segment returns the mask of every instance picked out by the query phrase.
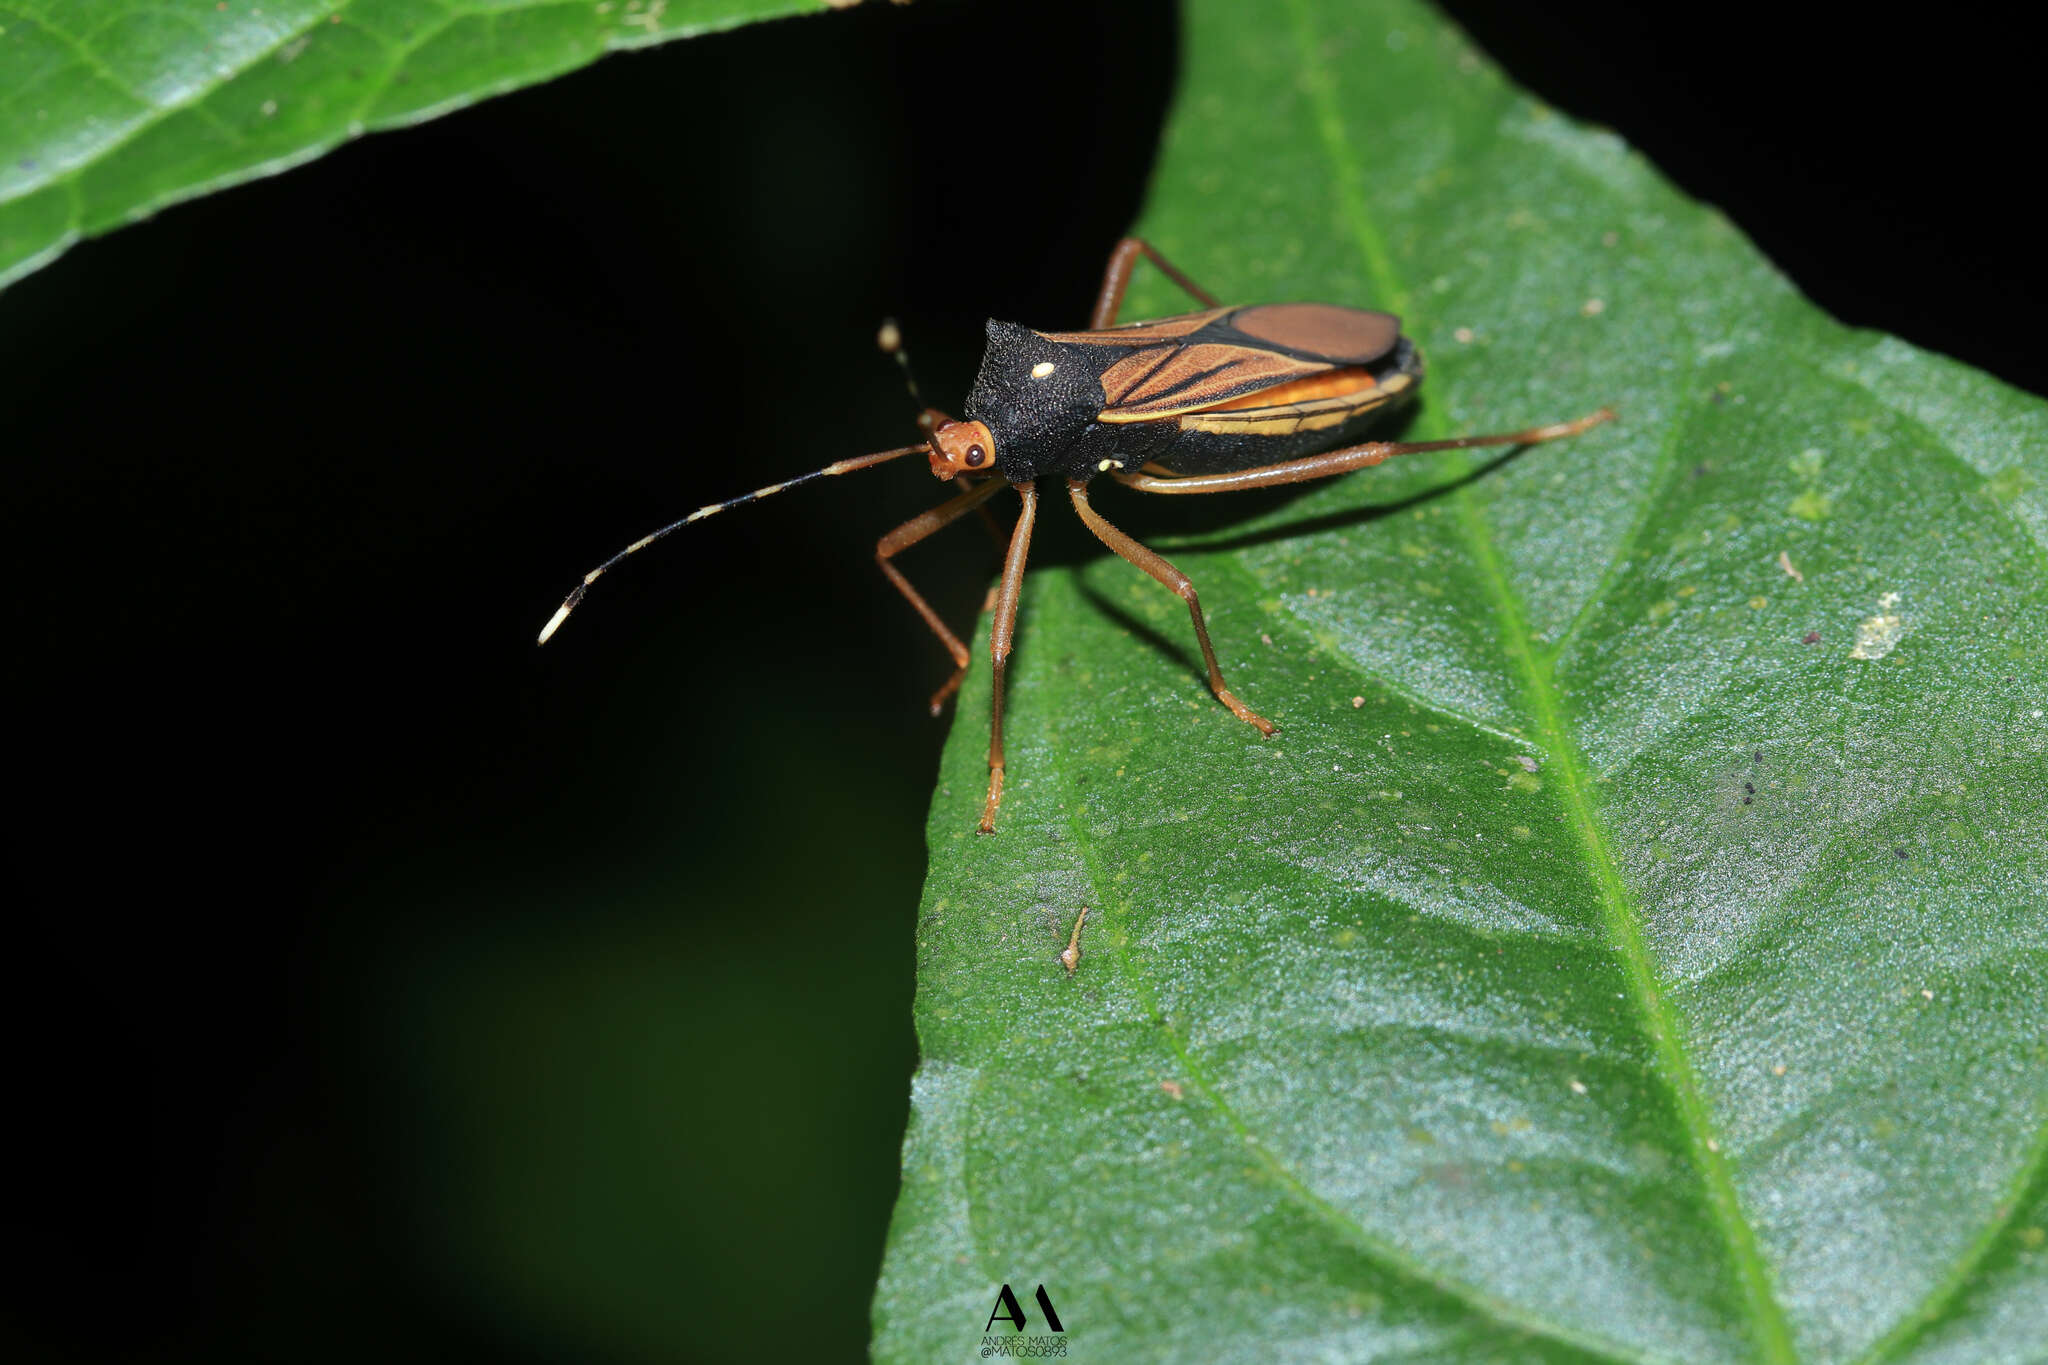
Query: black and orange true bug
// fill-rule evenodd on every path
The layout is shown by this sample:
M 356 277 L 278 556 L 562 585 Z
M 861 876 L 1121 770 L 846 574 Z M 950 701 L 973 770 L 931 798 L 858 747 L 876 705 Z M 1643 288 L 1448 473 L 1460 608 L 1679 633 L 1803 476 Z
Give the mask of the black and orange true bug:
M 1168 561 L 1107 522 L 1091 505 L 1086 486 L 1101 474 L 1140 491 L 1173 494 L 1226 492 L 1319 479 L 1378 464 L 1396 455 L 1493 445 L 1527 444 L 1575 435 L 1615 415 L 1607 407 L 1573 421 L 1506 433 L 1416 443 L 1356 442 L 1366 427 L 1413 399 L 1423 377 L 1422 357 L 1392 314 L 1318 302 L 1224 307 L 1139 238 L 1125 238 L 1111 254 L 1087 331 L 1043 332 L 990 320 L 987 350 L 959 421 L 926 407 L 918 419 L 923 442 L 850 459 L 698 510 L 636 542 L 587 574 L 539 634 L 545 644 L 597 578 L 621 560 L 682 526 L 805 483 L 922 453 L 936 477 L 963 483 L 963 491 L 880 538 L 875 555 L 882 570 L 948 650 L 957 669 L 931 701 L 935 713 L 961 685 L 971 653 L 894 565 L 891 558 L 1013 486 L 1023 499 L 994 598 L 990 643 L 993 689 L 988 791 L 978 828 L 993 834 L 1004 787 L 1003 717 L 1005 677 L 1042 478 L 1062 478 L 1081 521 L 1111 549 L 1187 602 L 1212 691 L 1237 717 L 1269 736 L 1276 728 L 1235 696 L 1224 682 L 1192 582 Z M 1204 307 L 1204 311 L 1117 327 L 1115 321 L 1131 272 L 1143 255 Z

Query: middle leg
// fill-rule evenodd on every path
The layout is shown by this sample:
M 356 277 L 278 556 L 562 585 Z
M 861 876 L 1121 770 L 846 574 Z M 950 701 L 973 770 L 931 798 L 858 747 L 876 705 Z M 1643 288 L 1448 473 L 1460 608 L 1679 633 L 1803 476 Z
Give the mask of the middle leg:
M 1116 553 L 1176 593 L 1187 603 L 1214 694 L 1241 720 L 1256 727 L 1264 735 L 1274 734 L 1276 726 L 1244 705 L 1226 686 L 1210 641 L 1196 591 L 1189 578 L 1168 561 L 1106 521 L 1089 504 L 1085 480 L 1069 480 L 1070 495 L 1079 516 L 1091 531 Z
M 1002 727 L 1005 701 L 1007 665 L 1014 639 L 1016 618 L 1035 515 L 1037 496 L 1035 481 L 1014 484 L 1022 497 L 1022 507 L 1011 538 L 995 606 L 990 635 L 992 674 L 991 739 L 988 753 L 989 783 L 983 812 L 978 828 L 982 834 L 994 834 L 997 813 L 1003 796 L 1005 764 Z

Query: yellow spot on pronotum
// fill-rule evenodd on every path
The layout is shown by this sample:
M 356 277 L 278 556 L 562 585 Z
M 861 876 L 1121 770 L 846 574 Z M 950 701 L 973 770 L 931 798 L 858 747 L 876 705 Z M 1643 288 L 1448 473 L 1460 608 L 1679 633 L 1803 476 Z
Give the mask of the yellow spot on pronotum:
M 554 613 L 539 634 L 537 643 L 545 644 L 567 619 L 570 613 L 570 608 L 565 604 Z
M 1031 377 L 1035 379 L 1045 379 L 1054 373 L 1055 369 L 1054 363 L 1049 361 L 1043 361 L 1035 364 L 1031 372 Z

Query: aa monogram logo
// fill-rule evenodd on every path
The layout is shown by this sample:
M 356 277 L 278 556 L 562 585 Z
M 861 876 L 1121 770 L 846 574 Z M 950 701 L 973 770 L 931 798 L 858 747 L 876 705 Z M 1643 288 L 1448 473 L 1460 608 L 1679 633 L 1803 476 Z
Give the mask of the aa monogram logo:
M 1067 1353 L 1066 1330 L 1044 1285 L 1037 1286 L 1034 1296 L 1049 1335 L 1037 1334 L 1026 1336 L 1028 1320 L 1023 1307 L 1009 1284 L 1003 1283 L 986 1323 L 980 1353 L 982 1357 L 1065 1357 Z M 996 1321 L 1007 1321 L 1014 1331 L 1009 1335 L 991 1335 Z

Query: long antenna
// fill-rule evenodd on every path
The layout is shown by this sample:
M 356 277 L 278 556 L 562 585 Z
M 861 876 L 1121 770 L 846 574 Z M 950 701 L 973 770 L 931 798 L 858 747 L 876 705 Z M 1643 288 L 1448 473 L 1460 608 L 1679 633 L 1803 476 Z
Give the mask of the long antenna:
M 702 507 L 631 544 L 586 574 L 581 582 L 568 596 L 540 632 L 537 643 L 544 644 L 556 633 L 596 580 L 626 557 L 645 548 L 682 527 L 728 510 L 822 478 L 843 475 L 913 454 L 929 454 L 927 443 L 912 445 L 838 461 L 823 468 L 716 503 Z

